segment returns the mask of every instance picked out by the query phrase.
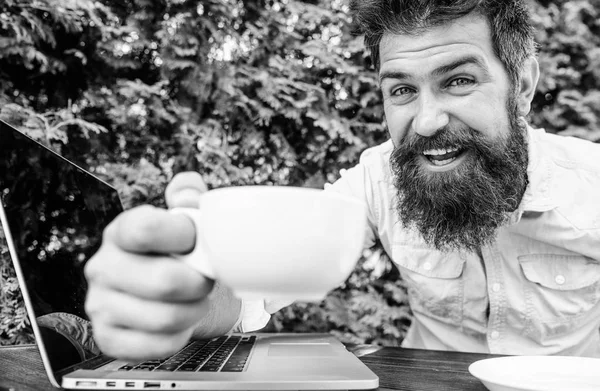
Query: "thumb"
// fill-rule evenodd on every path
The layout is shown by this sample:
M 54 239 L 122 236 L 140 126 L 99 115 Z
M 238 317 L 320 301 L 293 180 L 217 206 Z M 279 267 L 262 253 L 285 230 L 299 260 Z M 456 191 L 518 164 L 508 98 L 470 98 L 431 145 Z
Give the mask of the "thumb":
M 187 207 L 198 208 L 199 204 L 200 195 L 208 190 L 207 187 L 200 174 L 196 172 L 189 171 L 176 174 L 165 190 L 165 196 L 167 205 L 169 208 L 182 207 Z

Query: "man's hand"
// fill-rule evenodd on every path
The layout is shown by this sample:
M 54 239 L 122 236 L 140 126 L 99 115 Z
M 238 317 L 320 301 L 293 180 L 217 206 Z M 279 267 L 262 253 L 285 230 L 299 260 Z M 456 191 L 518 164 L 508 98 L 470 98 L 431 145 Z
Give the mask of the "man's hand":
M 184 254 L 193 250 L 196 238 L 195 227 L 192 221 L 186 216 L 150 206 L 142 206 L 121 213 L 105 230 L 101 247 L 86 265 L 85 273 L 89 283 L 86 311 L 93 324 L 95 340 L 105 354 L 124 359 L 143 359 L 165 357 L 178 351 L 186 344 L 196 329 L 211 310 L 211 300 L 206 300 L 215 283 L 175 258 L 170 254 Z M 193 173 L 184 173 L 176 176 L 167 188 L 166 195 L 168 207 L 198 207 L 199 195 L 207 189 L 199 174 Z

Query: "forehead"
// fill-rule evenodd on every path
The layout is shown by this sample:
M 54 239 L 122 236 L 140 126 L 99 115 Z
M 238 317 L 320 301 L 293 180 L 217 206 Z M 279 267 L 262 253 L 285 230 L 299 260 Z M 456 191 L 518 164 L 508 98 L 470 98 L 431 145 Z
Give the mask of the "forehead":
M 429 28 L 417 34 L 411 35 L 385 33 L 379 47 L 381 63 L 380 73 L 389 68 L 403 67 L 407 71 L 423 71 L 430 66 L 434 67 L 439 62 L 451 59 L 457 56 L 464 56 L 469 55 L 481 58 L 485 64 L 490 67 L 499 66 L 503 68 L 492 47 L 491 32 L 487 21 L 483 16 L 475 15 L 468 15 L 443 25 Z

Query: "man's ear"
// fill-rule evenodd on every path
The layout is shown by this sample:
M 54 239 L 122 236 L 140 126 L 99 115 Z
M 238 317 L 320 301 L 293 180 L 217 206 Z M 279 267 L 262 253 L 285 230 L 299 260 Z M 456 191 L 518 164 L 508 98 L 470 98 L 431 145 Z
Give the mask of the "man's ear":
M 539 63 L 535 57 L 531 56 L 525 62 L 522 68 L 519 88 L 517 98 L 517 105 L 520 116 L 525 116 L 531 111 L 531 103 L 535 94 L 540 72 L 539 69 Z

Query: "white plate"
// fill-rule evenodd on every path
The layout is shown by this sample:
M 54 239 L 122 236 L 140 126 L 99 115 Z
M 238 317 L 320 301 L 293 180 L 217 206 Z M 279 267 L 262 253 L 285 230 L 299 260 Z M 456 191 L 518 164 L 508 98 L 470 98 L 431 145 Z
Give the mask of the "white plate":
M 510 356 L 482 360 L 475 362 L 468 367 L 471 374 L 481 380 L 484 385 L 491 391 L 600 391 L 600 359 L 592 358 L 557 356 Z

